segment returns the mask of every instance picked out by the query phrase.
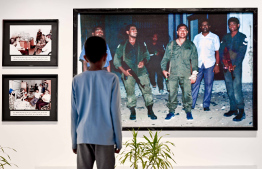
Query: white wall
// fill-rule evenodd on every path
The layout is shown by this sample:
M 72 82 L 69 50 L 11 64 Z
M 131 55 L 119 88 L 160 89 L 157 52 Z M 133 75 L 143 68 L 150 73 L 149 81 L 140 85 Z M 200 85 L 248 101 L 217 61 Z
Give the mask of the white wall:
M 68 0 L 61 1 L 53 0 L 38 1 L 32 0 L 0 0 L 0 20 L 5 19 L 59 19 L 59 66 L 51 68 L 30 68 L 26 67 L 22 68 L 0 68 L 1 74 L 58 74 L 59 79 L 58 108 L 58 122 L 0 122 L 0 145 L 5 146 L 10 146 L 17 149 L 18 153 L 11 153 L 12 161 L 18 165 L 20 169 L 32 169 L 43 166 L 76 166 L 76 156 L 72 153 L 70 137 L 70 99 L 72 74 L 73 34 L 73 8 L 173 8 L 218 7 L 262 7 L 254 2 L 241 0 L 242 1 L 231 1 L 225 0 L 213 1 L 209 0 L 193 1 L 174 1 L 164 0 L 160 1 L 156 0 L 135 0 L 131 1 L 111 0 L 112 1 L 104 0 L 97 1 L 85 0 L 76 0 L 72 1 Z M 175 149 L 174 147 L 176 166 L 211 166 L 242 165 L 246 166 L 251 165 L 257 165 L 257 168 L 262 168 L 262 161 L 260 156 L 262 151 L 262 133 L 260 125 L 257 131 L 177 131 L 163 132 L 171 135 L 165 139 L 176 143 Z M 124 132 L 124 141 L 131 138 L 130 132 Z M 0 36 L 0 52 L 2 55 L 2 36 Z M 258 89 L 259 94 L 257 99 L 262 100 L 261 90 Z M 261 23 L 261 11 L 258 17 L 258 23 Z M 262 121 L 259 113 L 258 119 L 259 125 Z M 2 78 L 0 78 L 0 88 L 2 88 Z M 258 104 L 258 113 L 262 107 Z M 0 31 L 2 34 L 2 21 L 0 27 Z M 258 66 L 258 73 L 262 69 Z M 0 107 L 2 111 L 2 104 L 0 101 Z M 260 86 L 261 77 L 258 80 Z M 147 133 L 141 131 L 141 135 Z M 2 90 L 0 90 L 0 94 L 2 97 Z M 260 39 L 262 34 L 258 34 Z M 2 65 L 2 60 L 0 60 L 0 65 Z M 261 65 L 261 58 L 259 62 Z

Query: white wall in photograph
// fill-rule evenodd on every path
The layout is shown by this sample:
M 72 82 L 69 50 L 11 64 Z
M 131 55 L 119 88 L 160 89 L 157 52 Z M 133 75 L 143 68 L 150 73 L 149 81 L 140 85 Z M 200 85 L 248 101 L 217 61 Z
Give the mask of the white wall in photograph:
M 62 1 L 56 0 L 34 1 L 36 0 L 12 1 L 8 1 L 0 0 L 0 20 L 7 19 L 59 19 L 58 67 L 0 67 L 1 74 L 58 74 L 58 122 L 2 122 L 0 117 L 0 146 L 16 148 L 17 152 L 8 151 L 13 163 L 17 164 L 20 169 L 71 169 L 76 168 L 76 155 L 72 153 L 71 144 L 70 126 L 71 122 L 70 116 L 71 104 L 71 84 L 73 75 L 73 8 L 209 8 L 235 8 L 258 7 L 258 32 L 261 32 L 262 15 L 261 11 L 262 5 L 255 1 L 248 1 L 242 0 L 238 1 L 218 0 L 220 1 L 201 0 L 197 1 L 191 0 L 186 1 L 154 0 L 135 0 L 131 1 L 111 0 L 112 1 L 104 0 L 99 1 L 89 0 L 66 0 Z M 228 168 L 236 166 L 241 169 L 262 169 L 262 162 L 261 158 L 262 146 L 262 115 L 259 113 L 262 109 L 262 105 L 258 104 L 258 131 L 163 131 L 162 134 L 171 134 L 165 137 L 163 141 L 171 141 L 177 146 L 172 149 L 175 155 L 175 167 L 183 167 L 187 169 L 194 169 L 194 166 L 208 168 L 211 166 L 216 169 L 224 166 Z M 131 140 L 131 132 L 126 130 L 123 134 L 123 141 Z M 262 41 L 262 34 L 258 33 L 258 53 L 260 53 Z M 142 140 L 143 134 L 148 135 L 148 131 L 140 131 L 138 140 Z M 262 60 L 258 58 L 258 75 L 261 70 Z M 261 89 L 257 88 L 259 104 L 262 97 Z M 258 86 L 261 86 L 261 74 L 258 77 Z M 3 33 L 2 21 L 1 23 L 0 33 Z M 0 40 L 0 46 L 3 47 L 1 35 Z M 127 163 L 124 168 L 130 168 Z M 17 167 L 7 167 L 7 169 L 12 169 Z M 0 102 L 0 107 L 2 111 L 2 102 Z M 118 168 L 121 168 L 119 163 L 117 162 Z M 0 48 L 0 53 L 2 53 L 3 48 Z M 2 65 L 2 59 L 0 59 L 0 65 Z M 1 89 L 0 93 L 1 97 L 3 93 Z M 0 83 L 0 88 L 2 88 L 2 83 Z
M 36 25 L 38 26 L 33 25 L 27 26 L 29 25 L 14 25 L 10 26 L 10 38 L 13 37 L 17 37 L 18 35 L 22 36 L 23 35 L 29 35 L 27 36 L 36 38 L 37 34 L 38 31 L 41 30 L 42 34 L 46 34 L 44 35 L 50 34 L 51 29 L 51 25 Z

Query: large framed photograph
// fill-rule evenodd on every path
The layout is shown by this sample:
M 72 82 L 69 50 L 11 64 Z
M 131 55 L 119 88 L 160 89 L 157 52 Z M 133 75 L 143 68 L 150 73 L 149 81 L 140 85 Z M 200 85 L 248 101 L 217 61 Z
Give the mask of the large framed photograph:
M 58 66 L 58 20 L 56 19 L 54 20 L 3 20 L 3 58 L 2 62 L 3 66 Z
M 73 40 L 73 76 L 88 70 L 89 64 L 84 58 L 85 53 L 84 46 L 85 40 L 91 36 L 99 36 L 105 39 L 107 44 L 107 60 L 104 69 L 116 74 L 119 78 L 121 94 L 121 109 L 123 130 L 136 129 L 145 130 L 149 129 L 174 130 L 257 130 L 257 8 L 198 8 L 170 9 L 73 9 L 73 27 L 74 31 Z
M 57 90 L 58 76 L 54 75 L 2 75 L 3 89 L 2 100 L 3 104 L 2 111 L 2 121 L 57 121 L 57 96 L 58 88 Z

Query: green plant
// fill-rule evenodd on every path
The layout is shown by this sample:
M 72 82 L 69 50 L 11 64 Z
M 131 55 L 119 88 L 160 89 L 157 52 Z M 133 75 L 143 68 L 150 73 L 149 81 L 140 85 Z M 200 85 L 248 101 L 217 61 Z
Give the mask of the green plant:
M 9 149 L 15 151 L 16 153 L 16 150 L 12 148 L 8 147 L 2 147 L 0 144 L 0 169 L 4 169 L 4 166 L 7 165 L 11 166 L 13 165 L 17 167 L 19 167 L 15 164 L 13 164 L 8 161 L 12 161 L 11 160 L 10 156 L 6 153 L 5 149 Z
M 120 164 L 123 164 L 127 161 L 125 160 L 129 160 L 130 163 L 131 161 L 131 166 L 129 166 L 135 168 L 133 169 L 138 169 L 138 163 L 142 162 L 142 156 L 143 148 L 142 150 L 143 144 L 143 143 L 138 142 L 137 138 L 138 132 L 137 132 L 133 129 L 132 131 L 133 139 L 125 142 L 123 145 L 127 148 L 128 148 L 128 150 L 124 149 L 122 153 L 120 153 Z
M 150 136 L 149 138 L 145 136 L 144 137 L 147 142 L 145 143 L 144 144 L 143 158 L 147 159 L 142 161 L 142 167 L 147 169 L 150 167 L 156 169 L 164 169 L 173 168 L 172 165 L 171 161 L 175 162 L 173 158 L 171 157 L 175 155 L 174 154 L 169 147 L 169 145 L 175 146 L 174 143 L 170 142 L 171 141 L 161 142 L 161 140 L 163 137 L 164 136 L 159 136 L 160 132 L 156 131 L 154 135 L 153 136 L 153 132 L 149 130 L 149 134 Z
M 174 143 L 168 141 L 164 142 L 160 142 L 163 137 L 164 136 L 159 136 L 160 132 L 158 131 L 157 130 L 153 136 L 153 132 L 149 130 L 149 133 L 150 137 L 148 137 L 144 135 L 145 142 L 138 142 L 137 138 L 138 132 L 133 129 L 132 133 L 133 137 L 133 139 L 128 141 L 124 143 L 125 148 L 126 147 L 122 153 L 120 153 L 120 164 L 124 164 L 127 161 L 131 162 L 131 166 L 129 167 L 134 167 L 132 168 L 136 169 L 138 168 L 138 164 L 141 163 L 143 169 L 147 169 L 151 168 L 156 169 L 164 169 L 173 168 L 171 162 L 171 161 L 175 162 L 172 157 L 174 154 L 169 147 L 170 145 L 175 147 Z

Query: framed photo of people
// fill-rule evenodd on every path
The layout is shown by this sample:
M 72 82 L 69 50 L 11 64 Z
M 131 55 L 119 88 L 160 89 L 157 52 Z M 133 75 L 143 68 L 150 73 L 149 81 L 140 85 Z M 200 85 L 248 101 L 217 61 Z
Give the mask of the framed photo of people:
M 58 19 L 53 19 L 51 20 L 3 20 L 3 48 L 2 59 L 3 57 L 2 64 L 4 66 L 58 66 Z
M 57 86 L 58 80 L 58 76 L 54 74 L 46 75 L 11 75 L 7 74 L 2 76 L 3 89 L 2 100 L 2 121 L 57 121 L 57 94 L 58 90 Z
M 160 130 L 257 130 L 257 26 L 257 8 L 208 8 L 162 9 L 73 9 L 73 16 L 73 77 L 89 69 L 89 63 L 84 59 L 85 51 L 84 43 L 88 37 L 97 36 L 104 38 L 107 44 L 107 59 L 103 70 L 113 72 L 119 77 L 121 98 L 121 113 L 123 130 L 137 129 L 144 130 L 151 129 Z

